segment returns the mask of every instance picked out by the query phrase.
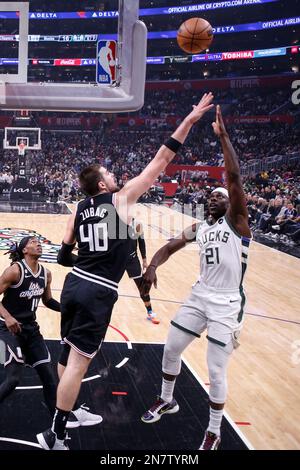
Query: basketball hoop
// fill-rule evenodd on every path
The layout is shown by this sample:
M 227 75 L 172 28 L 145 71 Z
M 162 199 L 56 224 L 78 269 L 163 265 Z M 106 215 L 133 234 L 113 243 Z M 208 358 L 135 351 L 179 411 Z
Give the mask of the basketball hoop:
M 24 142 L 20 142 L 22 143 L 18 144 L 18 154 L 21 156 L 25 155 L 26 146 Z

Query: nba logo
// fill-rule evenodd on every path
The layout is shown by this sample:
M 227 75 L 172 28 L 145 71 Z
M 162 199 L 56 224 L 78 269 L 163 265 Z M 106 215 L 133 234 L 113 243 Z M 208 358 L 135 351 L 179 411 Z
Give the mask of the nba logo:
M 97 74 L 96 79 L 97 83 L 102 84 L 111 84 L 115 82 L 116 78 L 116 41 L 110 40 L 100 40 L 97 44 Z

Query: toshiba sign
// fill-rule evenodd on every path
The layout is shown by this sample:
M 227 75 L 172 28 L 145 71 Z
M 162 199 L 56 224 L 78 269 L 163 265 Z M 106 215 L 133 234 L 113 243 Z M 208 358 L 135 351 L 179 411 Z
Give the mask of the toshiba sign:
M 254 57 L 254 51 L 237 51 L 235 52 L 223 52 L 222 55 L 222 60 L 226 60 L 243 59 L 249 59 Z

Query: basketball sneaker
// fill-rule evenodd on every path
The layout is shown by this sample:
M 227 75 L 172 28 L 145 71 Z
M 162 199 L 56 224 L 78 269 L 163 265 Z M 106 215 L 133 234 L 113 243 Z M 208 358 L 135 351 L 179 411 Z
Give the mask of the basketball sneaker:
M 199 449 L 200 450 L 217 450 L 220 444 L 221 440 L 221 438 L 215 434 L 209 431 L 206 431 L 205 434 L 203 441 Z
M 162 400 L 162 398 L 158 396 L 157 400 L 153 406 L 147 411 L 145 412 L 141 418 L 141 420 L 145 423 L 152 423 L 156 422 L 160 419 L 163 414 L 173 414 L 179 411 L 179 406 L 175 399 L 174 399 L 169 403 Z
M 149 311 L 147 315 L 147 319 L 153 323 L 154 324 L 159 324 L 160 322 L 156 317 L 156 313 L 155 313 L 151 311 Z
M 66 445 L 65 440 L 62 440 L 58 439 L 56 433 L 51 430 L 53 429 L 49 429 L 41 433 L 37 434 L 36 436 L 39 443 L 41 447 L 45 450 L 69 450 L 68 446 Z
M 83 404 L 76 410 L 71 411 L 68 419 L 66 427 L 67 429 L 76 428 L 80 426 L 91 426 L 99 424 L 103 421 L 103 418 L 99 415 L 89 412 L 89 408 L 87 407 Z

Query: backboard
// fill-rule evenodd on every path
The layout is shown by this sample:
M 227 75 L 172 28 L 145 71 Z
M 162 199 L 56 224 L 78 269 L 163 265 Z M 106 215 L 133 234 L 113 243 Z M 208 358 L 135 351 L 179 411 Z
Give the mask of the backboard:
M 1 70 L 4 67 L 0 67 L 0 83 L 26 83 L 27 81 L 28 46 L 29 18 L 29 2 L 0 2 L 0 18 L 7 16 L 9 20 L 12 24 L 10 26 L 14 32 L 17 28 L 19 39 L 19 44 L 17 57 L 12 56 L 6 60 L 11 61 L 12 65 L 15 60 L 16 69 L 16 73 L 6 73 Z M 11 14 L 15 12 L 17 17 L 18 18 L 11 18 Z M 0 107 L 2 103 L 1 94 L 0 94 Z M 7 13 L 7 15 L 1 15 L 1 13 Z M 3 62 L 1 56 L 1 66 Z M 4 17 L 2 21 L 6 21 Z M 8 40 L 8 38 L 3 40 Z
M 104 3 L 105 7 L 115 8 L 110 11 L 99 10 L 99 1 L 90 1 L 88 7 L 83 6 L 83 11 L 72 12 L 72 2 L 64 2 L 64 9 L 68 4 L 68 11 L 58 11 L 58 2 L 49 0 L 47 4 L 48 12 L 41 11 L 39 0 L 30 0 L 26 2 L 0 2 L 0 18 L 5 30 L 0 32 L 0 109 L 19 109 L 61 111 L 112 112 L 133 111 L 143 107 L 146 67 L 147 29 L 143 22 L 139 21 L 139 0 L 114 0 Z M 16 50 L 18 45 L 18 53 L 13 57 L 8 56 L 9 51 Z
M 17 127 L 5 127 L 4 132 L 3 149 L 11 149 L 20 150 L 20 144 L 24 143 L 26 150 L 41 150 L 41 128 Z

